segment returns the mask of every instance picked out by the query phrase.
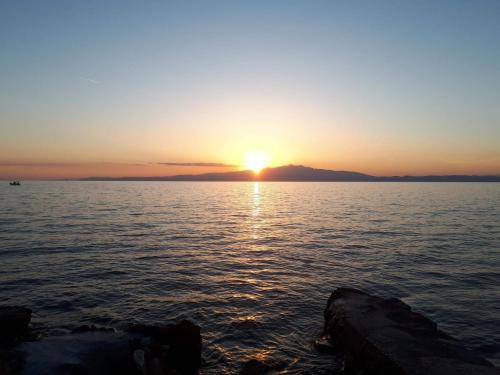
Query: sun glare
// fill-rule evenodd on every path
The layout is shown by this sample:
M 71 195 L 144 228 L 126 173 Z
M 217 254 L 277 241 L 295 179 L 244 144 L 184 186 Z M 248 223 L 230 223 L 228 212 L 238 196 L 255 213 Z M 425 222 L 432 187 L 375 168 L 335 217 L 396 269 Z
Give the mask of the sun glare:
M 255 174 L 259 174 L 261 170 L 267 166 L 269 158 L 267 154 L 263 152 L 252 152 L 247 154 L 245 162 L 246 168 L 252 170 Z

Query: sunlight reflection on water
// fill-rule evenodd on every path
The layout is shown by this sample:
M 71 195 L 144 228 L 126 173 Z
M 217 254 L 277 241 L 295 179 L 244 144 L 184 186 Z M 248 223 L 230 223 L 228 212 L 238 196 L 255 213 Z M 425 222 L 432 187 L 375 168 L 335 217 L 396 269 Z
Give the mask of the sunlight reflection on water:
M 34 324 L 46 328 L 83 324 L 91 322 L 119 327 L 131 321 L 158 322 L 185 317 L 192 319 L 202 326 L 205 343 L 206 373 L 233 372 L 246 359 L 262 356 L 278 364 L 285 363 L 288 373 L 319 372 L 329 373 L 336 362 L 331 356 L 316 353 L 310 344 L 322 328 L 322 313 L 330 292 L 337 286 L 354 286 L 385 296 L 399 297 L 437 321 L 442 328 L 498 363 L 500 356 L 500 315 L 500 254 L 500 184 L 303 183 L 65 182 L 26 182 L 19 190 L 0 185 L 0 258 L 0 303 L 27 305 L 35 309 Z

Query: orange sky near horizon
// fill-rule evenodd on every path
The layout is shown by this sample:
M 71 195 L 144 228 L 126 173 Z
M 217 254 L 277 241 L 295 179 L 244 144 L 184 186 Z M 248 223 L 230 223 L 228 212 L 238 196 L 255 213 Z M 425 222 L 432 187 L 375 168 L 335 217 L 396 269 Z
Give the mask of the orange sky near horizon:
M 30 180 L 75 179 L 93 176 L 106 177 L 125 177 L 136 176 L 140 177 L 153 176 L 165 176 L 183 174 L 197 174 L 213 172 L 224 172 L 247 169 L 243 158 L 232 162 L 201 162 L 209 165 L 200 165 L 196 162 L 167 162 L 171 164 L 194 164 L 192 165 L 165 165 L 158 162 L 71 162 L 64 163 L 58 162 L 0 162 L 0 180 L 14 180 L 19 179 Z M 404 175 L 436 175 L 459 174 L 494 175 L 500 175 L 500 159 L 492 155 L 480 158 L 460 159 L 459 155 L 455 156 L 451 155 L 440 159 L 438 155 L 428 155 L 426 159 L 415 161 L 411 155 L 400 155 L 394 154 L 394 158 L 383 161 L 373 158 L 361 158 L 353 155 L 352 159 L 335 162 L 328 162 L 311 159 L 305 162 L 274 158 L 270 156 L 269 165 L 271 167 L 291 164 L 308 166 L 317 168 L 354 171 L 379 176 Z M 211 164 L 221 164 L 221 166 Z
M 202 106 L 194 114 L 186 112 L 172 118 L 179 125 L 173 126 L 167 121 L 169 115 L 158 115 L 141 125 L 135 121 L 121 122 L 121 126 L 105 123 L 102 119 L 86 125 L 79 119 L 61 118 L 61 125 L 53 129 L 38 126 L 29 131 L 18 128 L 0 150 L 0 179 L 51 179 L 80 178 L 92 176 L 161 176 L 215 172 L 245 169 L 245 156 L 252 151 L 262 151 L 268 154 L 270 167 L 292 164 L 335 170 L 348 170 L 379 176 L 402 175 L 457 174 L 500 174 L 500 152 L 497 138 L 471 133 L 449 138 L 441 129 L 432 129 L 433 137 L 416 127 L 395 127 L 384 124 L 381 119 L 360 115 L 352 116 L 342 115 L 340 110 L 328 111 L 328 119 L 313 103 L 305 101 L 301 104 L 283 94 L 261 99 L 245 95 L 241 98 L 213 98 Z M 228 167 L 165 165 L 160 163 L 220 163 Z M 64 121 L 72 121 L 76 124 L 71 127 L 64 126 Z

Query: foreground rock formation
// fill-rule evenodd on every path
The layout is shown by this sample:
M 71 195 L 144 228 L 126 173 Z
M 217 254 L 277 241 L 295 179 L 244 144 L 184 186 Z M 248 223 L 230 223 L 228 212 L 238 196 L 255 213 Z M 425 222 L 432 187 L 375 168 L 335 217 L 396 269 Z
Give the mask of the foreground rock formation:
M 0 306 L 0 374 L 9 374 L 19 372 L 23 364 L 23 358 L 21 354 L 13 350 L 14 347 L 30 337 L 29 327 L 32 311 L 28 308 L 12 306 Z
M 201 363 L 202 338 L 200 332 L 200 327 L 187 320 L 183 320 L 178 323 L 160 326 L 141 325 L 131 327 L 129 331 L 140 335 L 144 338 L 135 342 L 133 349 L 134 361 L 143 374 L 170 374 L 174 371 L 182 375 L 188 375 L 197 374 Z
M 359 290 L 347 288 L 338 288 L 331 295 L 324 313 L 325 318 L 324 337 L 336 350 L 342 350 L 345 354 L 345 373 L 369 375 L 437 375 L 458 374 L 471 375 L 475 374 L 500 375 L 500 371 L 489 362 L 461 346 L 456 340 L 437 329 L 437 324 L 420 314 L 413 312 L 409 306 L 397 299 L 385 299 L 367 294 Z
M 28 329 L 31 319 L 32 312 L 29 308 L 10 306 L 2 306 L 0 309 L 0 342 L 3 344 L 9 344 L 22 337 L 28 333 Z
M 31 310 L 20 307 L 0 307 L 0 375 L 24 374 L 29 375 L 61 374 L 70 375 L 183 375 L 196 375 L 201 364 L 201 352 L 202 342 L 200 327 L 186 320 L 177 323 L 157 326 L 133 326 L 124 332 L 118 332 L 111 328 L 97 327 L 93 325 L 81 326 L 62 334 L 40 338 L 30 333 L 29 326 L 31 318 Z
M 186 319 L 175 324 L 155 325 L 134 325 L 119 333 L 112 328 L 87 325 L 53 335 L 41 338 L 29 331 L 31 310 L 20 307 L 0 307 L 0 375 L 22 374 L 27 375 L 61 374 L 70 375 L 196 375 L 201 367 L 202 340 L 199 327 Z M 333 292 L 324 311 L 325 321 L 323 336 L 316 343 L 316 348 L 323 352 L 342 354 L 335 359 L 345 358 L 343 374 L 370 375 L 495 375 L 500 375 L 500 371 L 489 362 L 463 347 L 456 340 L 439 330 L 434 322 L 420 314 L 413 312 L 409 306 L 397 299 L 383 299 L 351 288 L 339 288 Z M 276 374 L 287 368 L 287 364 L 249 359 L 240 369 L 240 375 Z

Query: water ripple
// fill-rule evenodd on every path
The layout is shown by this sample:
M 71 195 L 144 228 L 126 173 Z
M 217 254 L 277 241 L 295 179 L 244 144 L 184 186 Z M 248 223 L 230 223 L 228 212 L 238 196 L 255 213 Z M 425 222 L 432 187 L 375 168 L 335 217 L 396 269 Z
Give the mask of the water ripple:
M 397 296 L 437 321 L 441 327 L 498 364 L 500 360 L 500 289 L 500 184 L 364 183 L 280 183 L 32 182 L 14 190 L 4 183 L 0 188 L 0 302 L 25 305 L 35 309 L 33 325 L 47 330 L 92 322 L 120 327 L 130 322 L 162 322 L 189 317 L 203 326 L 205 373 L 232 374 L 246 359 L 259 358 L 274 364 L 287 373 L 330 373 L 341 366 L 335 357 L 315 352 L 311 343 L 321 330 L 323 309 L 330 292 L 336 287 L 348 285 L 365 289 L 383 296 Z

